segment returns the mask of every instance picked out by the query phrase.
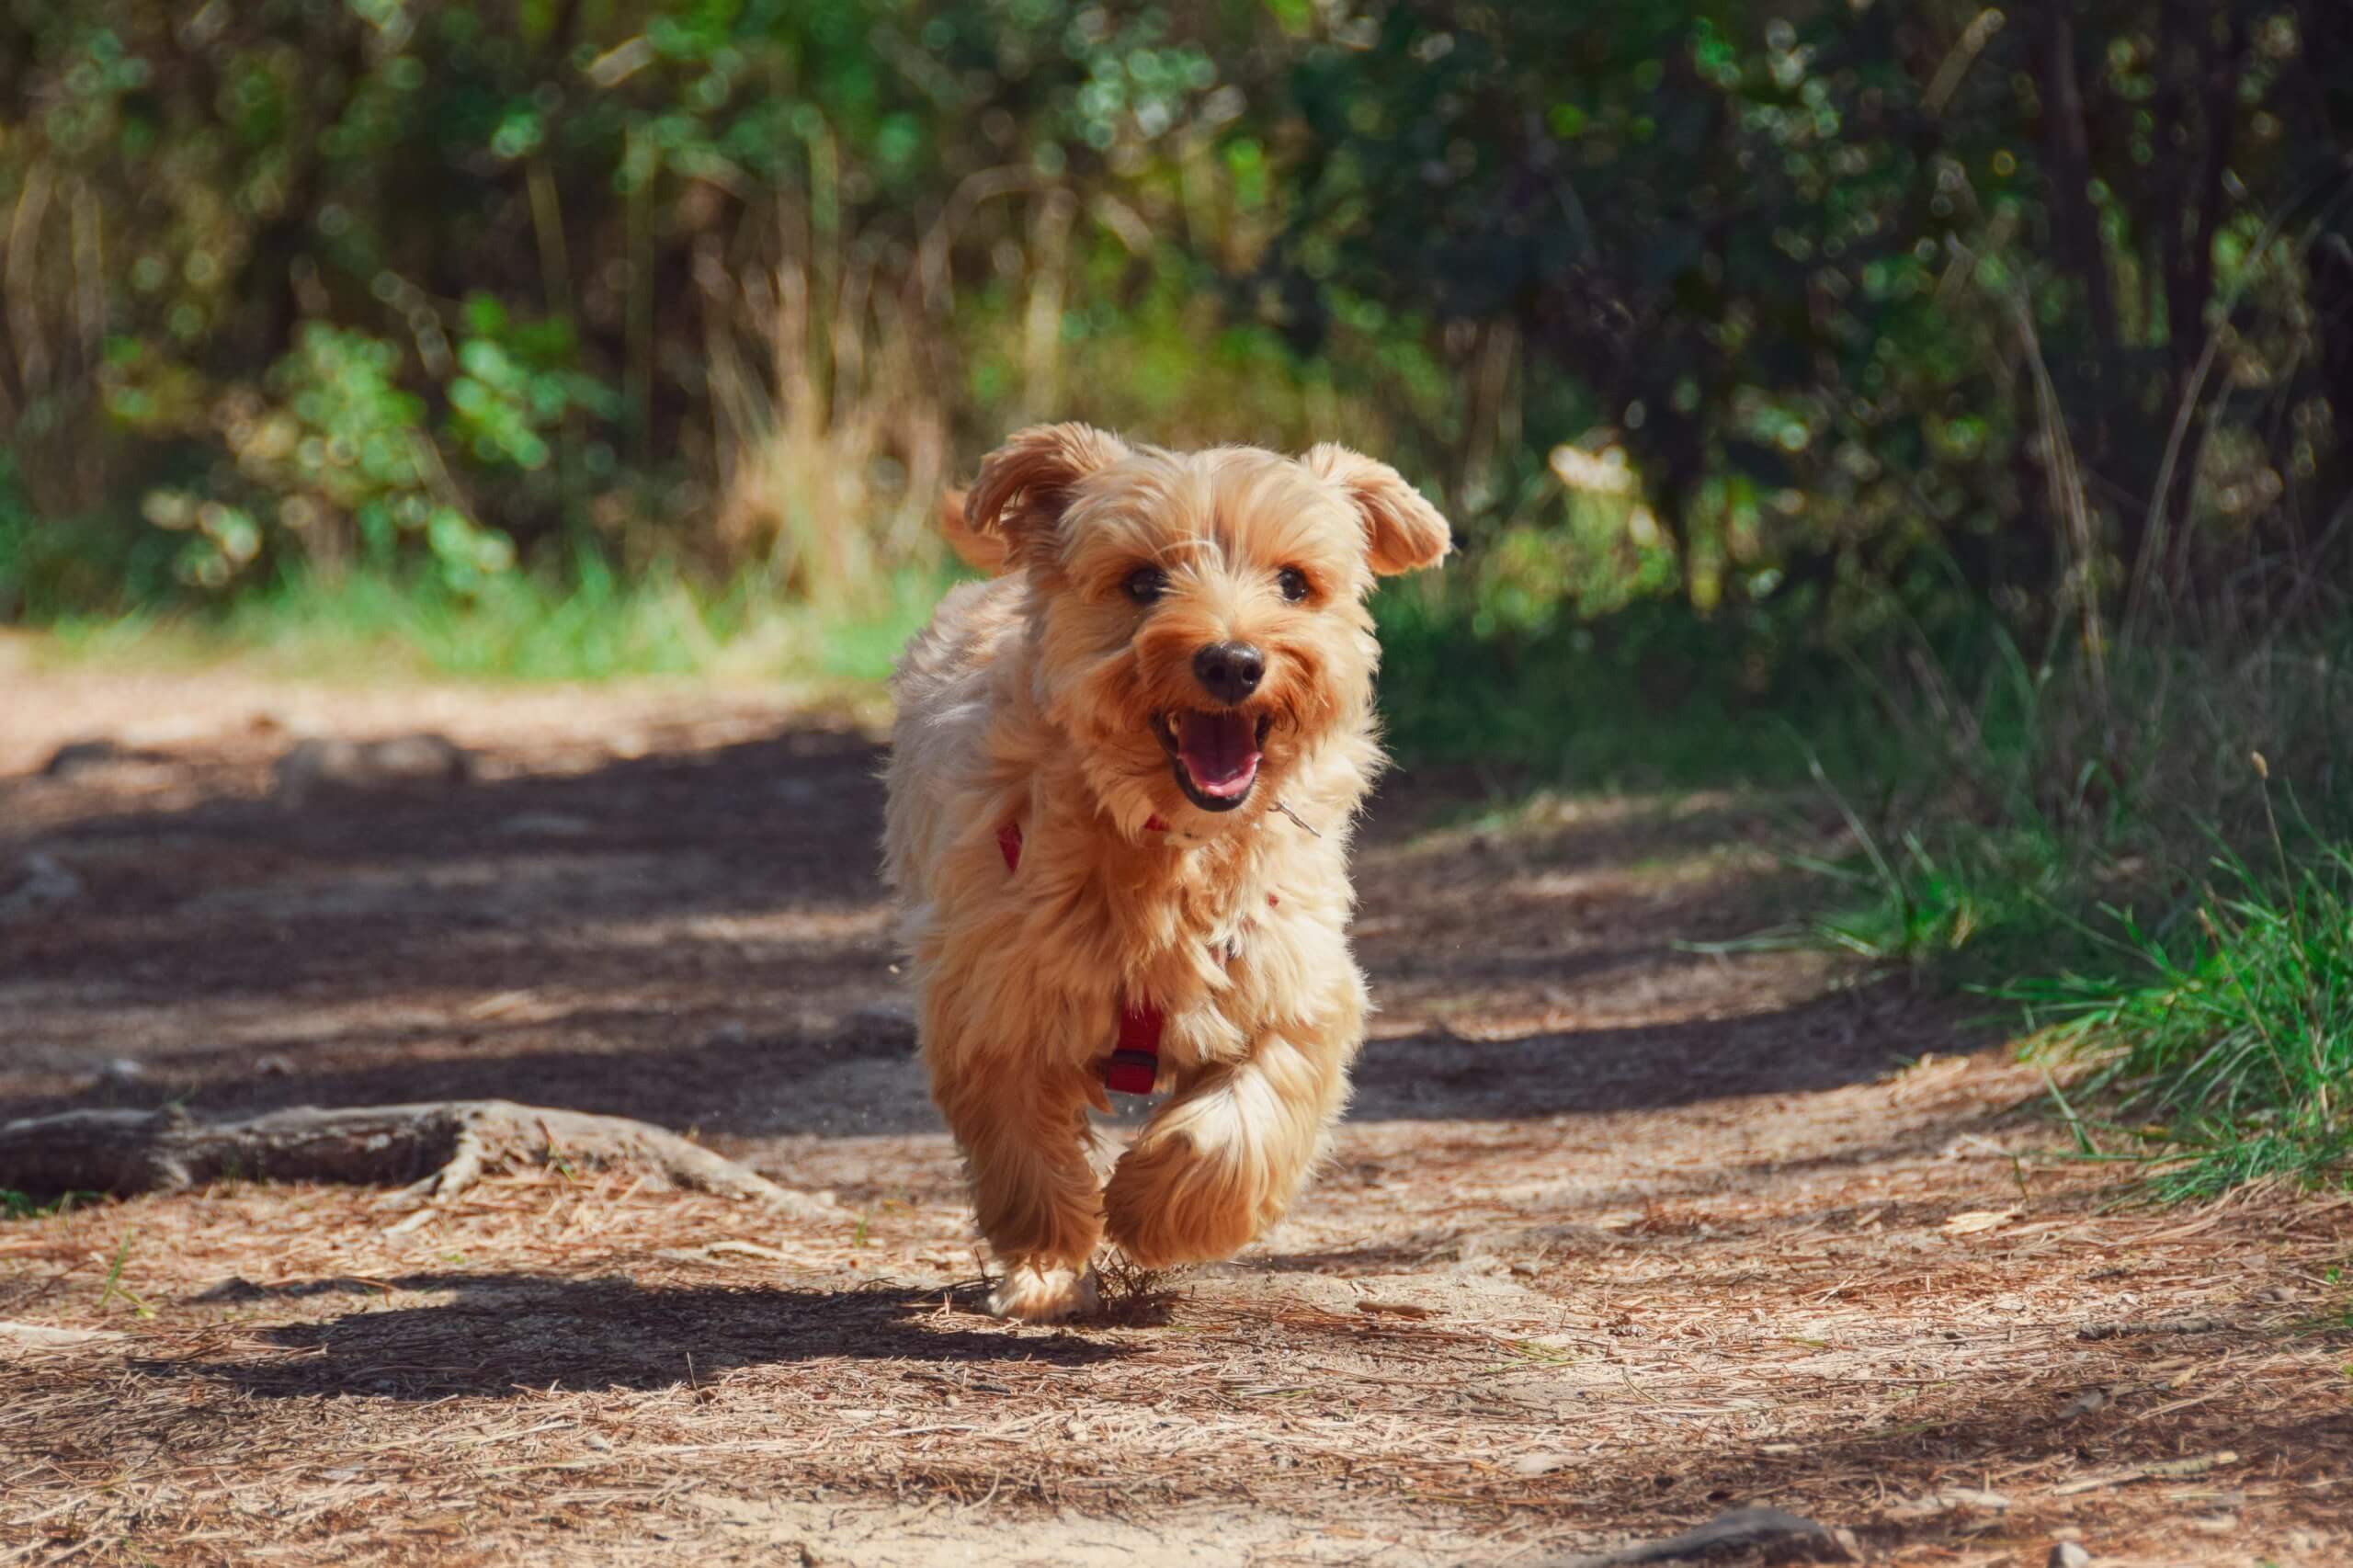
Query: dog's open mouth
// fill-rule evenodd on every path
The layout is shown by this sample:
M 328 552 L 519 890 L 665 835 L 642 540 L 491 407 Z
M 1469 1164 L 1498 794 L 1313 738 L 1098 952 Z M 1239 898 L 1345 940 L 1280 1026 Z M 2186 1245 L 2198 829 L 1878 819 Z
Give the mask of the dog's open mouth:
M 1270 726 L 1271 717 L 1226 709 L 1215 711 L 1186 710 L 1155 714 L 1153 722 L 1155 736 L 1169 755 L 1176 779 L 1192 803 L 1205 811 L 1224 812 L 1242 805 L 1253 790 L 1261 759 L 1261 747 Z

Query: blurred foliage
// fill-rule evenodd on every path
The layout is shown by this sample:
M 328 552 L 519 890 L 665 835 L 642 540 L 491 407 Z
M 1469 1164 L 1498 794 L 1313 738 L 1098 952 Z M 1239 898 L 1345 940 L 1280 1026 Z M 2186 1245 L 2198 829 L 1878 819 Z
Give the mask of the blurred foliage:
M 2136 568 L 2186 598 L 2215 554 L 2308 570 L 2352 472 L 2337 427 L 2353 411 L 2353 82 L 2321 62 L 2347 59 L 2353 21 L 2339 6 L 2068 3 L 2014 13 L 1980 6 L 1604 4 L 1574 6 L 1382 6 L 1357 24 L 1352 47 L 1310 52 L 1296 74 L 1302 134 L 1282 287 L 1311 345 L 1321 328 L 1317 301 L 1336 290 L 1426 313 L 1464 369 L 1449 478 L 1474 515 L 1551 494 L 1545 456 L 1564 442 L 1627 450 L 1694 601 L 1789 599 L 1852 629 L 1958 590 L 2020 612 L 2051 608 L 2062 581 L 2110 610 Z
M 1016 422 L 1084 416 L 1166 441 L 1351 439 L 1380 449 L 1443 497 L 1470 547 L 1445 598 L 1464 634 L 1510 653 L 1651 598 L 1732 618 L 1735 686 L 1768 687 L 1796 649 L 1997 613 L 2015 627 L 2111 641 L 2211 616 L 2268 617 L 2348 559 L 2344 496 L 2353 489 L 2353 11 L 2331 0 L 2078 0 L 2012 13 L 1953 0 L 1498 6 L 1457 0 L 845 1 L 271 0 L 178 7 L 111 0 L 6 0 L 0 43 L 0 615 L 31 617 L 245 593 L 299 572 L 397 569 L 462 597 L 532 564 L 756 571 L 792 597 L 854 603 L 936 562 L 931 498 Z

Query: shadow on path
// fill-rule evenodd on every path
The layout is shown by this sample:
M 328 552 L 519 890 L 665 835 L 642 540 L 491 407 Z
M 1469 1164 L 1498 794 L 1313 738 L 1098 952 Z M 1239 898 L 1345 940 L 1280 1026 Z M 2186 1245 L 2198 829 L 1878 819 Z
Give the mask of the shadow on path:
M 405 1401 L 615 1388 L 655 1390 L 694 1386 L 729 1369 L 819 1360 L 973 1362 L 1080 1367 L 1132 1354 L 1123 1347 L 1073 1336 L 961 1327 L 977 1321 L 930 1294 L 887 1287 L 834 1291 L 797 1288 L 645 1286 L 620 1277 L 574 1280 L 509 1274 L 417 1275 L 383 1282 L 328 1279 L 271 1289 L 233 1287 L 208 1293 L 208 1301 L 282 1299 L 324 1294 L 455 1290 L 452 1302 L 358 1311 L 334 1319 L 249 1330 L 251 1336 L 291 1354 L 266 1359 L 148 1359 L 131 1363 L 142 1374 L 209 1378 L 267 1399 L 345 1395 Z

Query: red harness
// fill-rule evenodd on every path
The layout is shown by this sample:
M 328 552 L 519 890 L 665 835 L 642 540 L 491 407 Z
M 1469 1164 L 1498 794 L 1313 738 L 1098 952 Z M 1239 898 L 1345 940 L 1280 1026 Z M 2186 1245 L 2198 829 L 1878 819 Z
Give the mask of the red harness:
M 1159 1051 L 1165 1020 L 1161 1012 L 1148 1003 L 1123 1006 L 1116 1046 L 1103 1064 L 1102 1074 L 1106 1087 L 1113 1092 L 1140 1096 L 1151 1095 L 1159 1074 Z M 997 840 L 1009 872 L 1017 870 L 1024 837 L 1019 824 L 1008 822 L 998 830 Z M 1154 815 L 1146 824 L 1148 831 L 1166 832 L 1166 824 Z
M 1158 1008 L 1147 1002 L 1123 1006 L 1115 1049 L 1104 1062 L 1102 1074 L 1105 1086 L 1113 1092 L 1140 1096 L 1151 1095 L 1158 1075 L 1160 1046 L 1165 1019 Z M 1025 838 L 1017 822 L 1008 822 L 1000 827 L 995 836 L 1009 872 L 1017 871 Z M 1146 822 L 1147 832 L 1167 832 L 1167 824 L 1155 814 Z M 1279 897 L 1270 892 L 1267 901 L 1271 907 L 1279 904 Z

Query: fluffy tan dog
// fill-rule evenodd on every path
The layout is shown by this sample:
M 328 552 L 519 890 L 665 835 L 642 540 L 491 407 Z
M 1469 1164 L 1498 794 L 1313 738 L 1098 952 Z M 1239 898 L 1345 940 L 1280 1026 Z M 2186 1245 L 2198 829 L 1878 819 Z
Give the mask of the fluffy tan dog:
M 906 903 L 923 1048 L 935 1098 L 965 1153 L 980 1225 L 1004 1268 L 991 1310 L 1039 1321 L 1088 1309 L 1096 1299 L 1090 1256 L 1107 1238 L 1145 1268 L 1232 1256 L 1279 1219 L 1302 1186 L 1344 1100 L 1368 1003 L 1347 945 L 1349 825 L 1381 761 L 1370 699 L 1378 650 L 1365 600 L 1376 575 L 1434 564 L 1449 548 L 1449 525 L 1392 467 L 1329 444 L 1297 460 L 1250 448 L 1173 454 L 1068 423 L 1023 430 L 986 460 L 949 533 L 966 558 L 1001 576 L 952 590 L 900 665 L 886 832 L 886 873 Z M 1171 1091 L 1104 1183 L 1094 1165 L 1086 1107 L 1108 1108 L 1107 1091 Z

